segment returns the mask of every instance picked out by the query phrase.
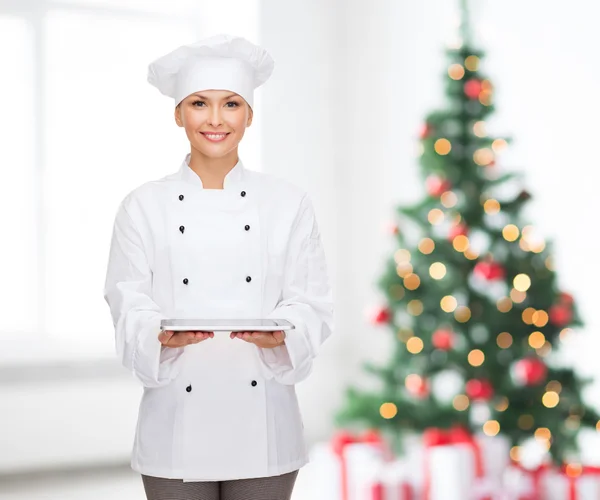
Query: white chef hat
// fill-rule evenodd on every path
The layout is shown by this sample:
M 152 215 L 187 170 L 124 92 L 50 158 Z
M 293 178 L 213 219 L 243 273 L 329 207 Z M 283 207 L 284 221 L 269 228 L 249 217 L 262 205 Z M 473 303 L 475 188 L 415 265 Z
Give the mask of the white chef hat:
M 176 105 L 192 93 L 204 90 L 227 90 L 240 94 L 252 108 L 254 90 L 268 80 L 274 68 L 274 61 L 267 51 L 243 38 L 227 35 L 217 35 L 191 44 L 182 46 L 151 63 L 148 68 L 148 81 L 163 94 L 173 98 Z

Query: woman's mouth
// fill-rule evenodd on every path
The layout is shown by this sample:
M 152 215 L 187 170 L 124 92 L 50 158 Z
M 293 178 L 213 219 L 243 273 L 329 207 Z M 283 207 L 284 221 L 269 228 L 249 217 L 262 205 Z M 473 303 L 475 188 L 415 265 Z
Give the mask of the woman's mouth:
M 224 140 L 227 137 L 228 133 L 200 133 L 208 140 L 212 142 L 220 142 Z

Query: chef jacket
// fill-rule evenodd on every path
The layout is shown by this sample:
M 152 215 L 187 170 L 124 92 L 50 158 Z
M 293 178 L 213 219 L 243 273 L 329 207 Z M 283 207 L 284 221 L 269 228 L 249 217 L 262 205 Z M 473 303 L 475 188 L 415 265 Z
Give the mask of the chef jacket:
M 115 218 L 104 291 L 115 328 L 116 350 L 122 362 L 144 385 L 131 460 L 132 469 L 146 475 L 190 481 L 215 481 L 279 475 L 298 469 L 308 462 L 301 417 L 294 385 L 309 377 L 315 356 L 333 329 L 332 295 L 322 242 L 313 206 L 304 190 L 279 177 L 246 169 L 240 160 L 225 177 L 223 189 L 204 189 L 200 177 L 190 167 L 188 154 L 177 172 L 134 189 L 121 202 Z M 162 347 L 158 339 L 161 320 L 168 318 L 269 318 L 286 319 L 296 326 L 286 333 L 285 344 L 274 348 L 261 348 L 218 331 L 212 339 L 181 348 Z

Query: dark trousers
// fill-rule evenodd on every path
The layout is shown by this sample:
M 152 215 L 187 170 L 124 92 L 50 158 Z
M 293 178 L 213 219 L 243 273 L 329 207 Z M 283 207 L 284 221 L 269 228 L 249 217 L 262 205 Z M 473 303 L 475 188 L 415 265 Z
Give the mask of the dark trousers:
M 293 488 L 299 471 L 294 471 L 280 476 L 213 482 L 186 482 L 176 479 L 168 479 L 142 475 L 143 484 L 148 500 L 290 500 Z

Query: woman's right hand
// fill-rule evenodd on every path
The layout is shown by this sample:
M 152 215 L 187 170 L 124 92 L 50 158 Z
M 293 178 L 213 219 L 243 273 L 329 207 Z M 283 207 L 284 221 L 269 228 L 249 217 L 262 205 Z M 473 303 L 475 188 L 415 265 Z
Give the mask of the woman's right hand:
M 175 332 L 166 330 L 161 332 L 158 336 L 160 343 L 166 347 L 174 348 L 183 347 L 192 344 L 196 344 L 214 336 L 214 332 L 179 331 Z

